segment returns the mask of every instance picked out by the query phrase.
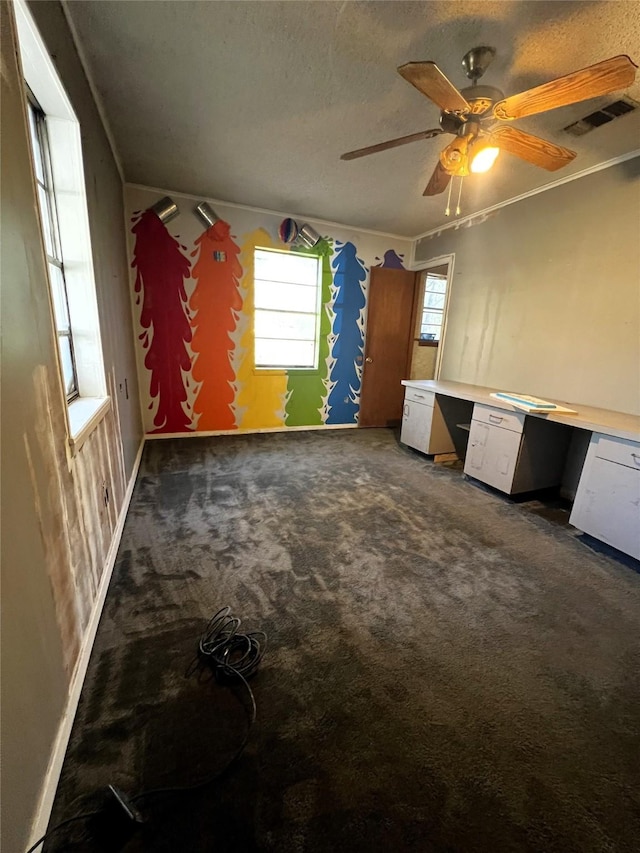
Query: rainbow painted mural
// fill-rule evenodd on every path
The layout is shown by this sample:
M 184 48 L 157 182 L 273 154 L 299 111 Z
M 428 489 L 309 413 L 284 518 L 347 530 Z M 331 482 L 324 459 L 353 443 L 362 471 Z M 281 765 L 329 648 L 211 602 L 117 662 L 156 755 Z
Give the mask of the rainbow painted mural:
M 367 282 L 370 266 L 402 267 L 402 256 L 393 249 L 378 251 L 367 265 L 354 243 L 325 236 L 312 249 L 286 245 L 264 228 L 256 228 L 236 237 L 229 222 L 221 220 L 191 239 L 175 237 L 151 210 L 135 213 L 132 226 L 135 305 L 138 309 L 139 335 L 148 392 L 152 433 L 176 434 L 331 425 L 357 425 L 365 339 Z M 254 258 L 256 248 L 303 252 L 321 259 L 321 280 L 318 366 L 310 370 L 256 369 L 254 358 Z

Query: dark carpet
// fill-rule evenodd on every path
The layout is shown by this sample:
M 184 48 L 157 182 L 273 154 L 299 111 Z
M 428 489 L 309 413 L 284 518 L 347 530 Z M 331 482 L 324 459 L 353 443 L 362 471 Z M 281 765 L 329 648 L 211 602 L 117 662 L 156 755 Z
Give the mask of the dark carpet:
M 144 827 L 126 840 L 113 840 L 99 821 L 80 826 L 52 841 L 47 850 L 150 851 L 363 851 L 638 851 L 640 847 L 640 577 L 630 566 L 587 548 L 572 531 L 465 480 L 458 470 L 439 466 L 399 445 L 392 430 L 352 430 L 154 441 L 147 444 L 59 784 L 52 824 L 93 802 L 90 793 L 112 782 L 132 794 L 151 787 L 195 782 L 227 761 L 243 738 L 246 722 L 244 691 L 185 675 L 206 620 L 222 605 L 229 604 L 247 628 L 267 631 L 270 646 L 253 683 L 259 716 L 244 755 L 222 780 L 193 794 L 147 802 Z

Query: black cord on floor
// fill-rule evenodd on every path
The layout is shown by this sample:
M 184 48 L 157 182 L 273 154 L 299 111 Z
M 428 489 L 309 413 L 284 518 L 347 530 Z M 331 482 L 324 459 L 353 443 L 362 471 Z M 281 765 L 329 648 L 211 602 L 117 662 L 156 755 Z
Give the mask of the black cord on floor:
M 32 853 L 52 834 L 65 826 L 75 822 L 97 816 L 102 813 L 99 809 L 93 811 L 81 813 L 65 820 L 56 825 L 31 846 L 25 853 Z
M 206 787 L 224 776 L 239 759 L 247 745 L 257 714 L 256 700 L 247 680 L 255 673 L 266 650 L 267 636 L 261 631 L 244 634 L 239 632 L 241 620 L 231 615 L 231 610 L 228 606 L 220 609 L 210 620 L 200 639 L 196 659 L 187 671 L 189 675 L 206 666 L 211 667 L 218 682 L 228 684 L 238 681 L 244 685 L 250 701 L 247 732 L 236 752 L 222 769 L 193 784 L 152 789 L 144 791 L 128 799 L 129 803 L 134 804 L 157 795 L 166 795 L 190 792 Z M 25 852 L 32 853 L 52 835 L 69 824 L 101 815 L 101 808 L 73 816 L 55 825 Z
M 131 802 L 136 803 L 151 796 L 194 791 L 204 787 L 226 774 L 240 757 L 248 742 L 257 713 L 255 698 L 247 679 L 255 673 L 266 649 L 267 636 L 263 631 L 245 634 L 238 632 L 242 620 L 231 615 L 231 610 L 228 606 L 219 610 L 211 619 L 199 642 L 197 658 L 188 673 L 194 672 L 201 666 L 210 666 L 213 670 L 216 680 L 222 683 L 231 683 L 238 680 L 243 684 L 249 696 L 250 704 L 247 732 L 237 751 L 224 768 L 192 785 L 176 786 L 147 790 L 131 798 Z

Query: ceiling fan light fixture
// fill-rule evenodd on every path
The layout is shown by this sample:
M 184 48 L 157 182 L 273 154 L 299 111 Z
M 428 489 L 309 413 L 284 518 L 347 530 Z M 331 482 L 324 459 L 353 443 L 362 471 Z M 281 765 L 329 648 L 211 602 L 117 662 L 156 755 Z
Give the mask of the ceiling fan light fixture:
M 484 173 L 490 170 L 500 152 L 499 148 L 491 144 L 487 144 L 475 149 L 472 155 L 470 165 L 470 171 L 473 173 Z

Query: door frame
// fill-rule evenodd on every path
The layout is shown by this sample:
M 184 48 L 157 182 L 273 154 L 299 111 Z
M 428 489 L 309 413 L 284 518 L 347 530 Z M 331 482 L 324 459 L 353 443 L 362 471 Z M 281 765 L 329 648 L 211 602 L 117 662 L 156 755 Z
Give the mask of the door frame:
M 438 347 L 438 351 L 434 371 L 434 380 L 437 381 L 440 377 L 441 366 L 446 336 L 448 313 L 453 282 L 453 278 L 455 259 L 455 253 L 449 253 L 451 254 L 441 255 L 428 260 L 412 264 L 411 270 L 420 273 L 427 271 L 432 268 L 440 266 L 447 265 L 447 284 L 443 314 L 442 332 Z M 421 287 L 416 287 L 417 295 L 415 301 L 415 310 L 417 313 L 421 291 Z M 416 319 L 414 315 L 414 328 Z M 420 275 L 420 282 L 422 278 Z

